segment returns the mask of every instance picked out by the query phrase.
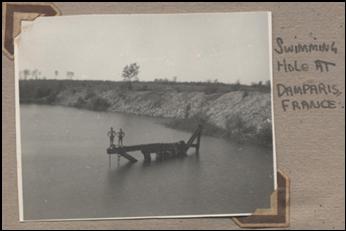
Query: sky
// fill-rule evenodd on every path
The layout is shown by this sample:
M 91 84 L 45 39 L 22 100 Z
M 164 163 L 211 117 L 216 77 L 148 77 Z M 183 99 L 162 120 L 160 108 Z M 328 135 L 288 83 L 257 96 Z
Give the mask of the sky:
M 40 17 L 32 22 L 22 22 L 22 33 L 16 38 L 15 47 L 16 71 L 39 69 L 42 78 L 51 79 L 66 79 L 66 72 L 70 71 L 74 72 L 73 79 L 104 80 L 122 81 L 121 73 L 124 67 L 129 64 L 136 62 L 140 67 L 138 78 L 143 81 L 152 81 L 156 79 L 172 79 L 175 75 L 178 81 L 205 81 L 217 79 L 219 82 L 232 83 L 239 81 L 244 84 L 255 82 L 270 80 L 271 58 L 271 18 L 268 12 L 248 12 L 246 13 L 202 13 L 180 14 L 144 14 L 88 15 L 47 17 Z M 56 76 L 55 70 L 59 71 Z

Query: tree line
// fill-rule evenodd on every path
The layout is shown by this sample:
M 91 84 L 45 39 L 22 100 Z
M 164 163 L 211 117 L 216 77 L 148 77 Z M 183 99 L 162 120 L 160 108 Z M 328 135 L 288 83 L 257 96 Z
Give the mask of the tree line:
M 32 79 L 47 79 L 47 76 L 43 75 L 41 70 L 37 69 L 29 70 L 31 69 L 24 69 L 19 72 L 19 79 L 23 80 Z M 57 70 L 54 70 L 53 75 L 55 78 L 64 77 L 66 78 L 64 79 L 70 79 L 72 80 L 74 78 L 75 74 L 73 71 L 69 71 L 61 72 Z
M 122 71 L 121 76 L 123 80 L 127 83 L 127 89 L 132 91 L 133 87 L 132 82 L 139 81 L 139 77 L 138 76 L 140 71 L 140 67 L 138 63 L 134 62 L 125 66 Z M 31 79 L 46 79 L 46 76 L 43 76 L 41 71 L 37 69 L 31 70 L 25 69 L 20 72 L 20 79 L 24 80 Z M 213 79 L 209 79 L 206 81 L 200 83 L 206 84 L 211 88 L 206 90 L 211 93 L 216 91 L 217 86 L 224 83 L 219 82 L 217 78 Z M 64 77 L 71 80 L 74 78 L 75 74 L 73 71 L 60 72 L 59 70 L 54 70 L 53 74 L 56 79 L 60 77 Z M 153 82 L 160 83 L 166 83 L 168 84 L 173 83 L 177 83 L 178 77 L 174 75 L 171 79 L 167 78 L 155 78 Z M 265 81 L 253 82 L 252 81 L 251 86 L 257 88 L 270 88 L 270 80 Z M 233 85 L 235 90 L 240 89 L 242 85 L 239 79 L 236 82 L 228 85 Z

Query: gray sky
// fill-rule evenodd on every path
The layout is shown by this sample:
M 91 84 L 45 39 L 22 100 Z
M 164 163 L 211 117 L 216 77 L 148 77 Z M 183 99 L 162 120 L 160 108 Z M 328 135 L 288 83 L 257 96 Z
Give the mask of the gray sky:
M 30 69 L 39 69 L 42 75 L 48 79 L 53 78 L 66 78 L 66 71 L 72 71 L 76 74 L 73 79 L 122 80 L 121 75 L 123 67 L 136 61 L 140 66 L 139 80 L 149 81 L 158 78 L 165 78 L 172 79 L 174 75 L 181 81 L 203 81 L 217 79 L 221 82 L 232 83 L 238 80 L 242 83 L 247 83 L 270 80 L 270 40 L 271 27 L 270 18 L 266 12 L 249 12 L 247 13 L 218 13 L 168 14 L 94 15 L 42 17 L 32 22 L 24 22 L 22 32 L 16 41 L 16 55 L 17 70 Z M 54 70 L 59 70 L 58 77 L 54 75 Z

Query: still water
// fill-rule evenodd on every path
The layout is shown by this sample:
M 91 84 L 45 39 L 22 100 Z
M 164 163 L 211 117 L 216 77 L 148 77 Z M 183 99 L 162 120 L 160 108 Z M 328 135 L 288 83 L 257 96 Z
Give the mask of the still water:
M 143 165 L 143 155 L 136 152 L 132 155 L 140 161 L 131 165 L 122 157 L 118 165 L 116 156 L 112 156 L 112 165 L 110 169 L 106 149 L 110 143 L 106 134 L 111 125 L 114 129 L 123 128 L 125 134 L 124 145 L 140 144 L 158 142 L 174 142 L 188 139 L 192 134 L 163 126 L 161 119 L 107 112 L 98 112 L 55 106 L 20 105 L 21 119 L 24 214 L 24 220 L 40 219 L 89 218 L 148 216 L 221 214 L 242 213 L 251 213 L 257 208 L 265 208 L 269 206 L 269 197 L 273 189 L 273 161 L 271 149 L 246 145 L 233 144 L 217 138 L 202 136 L 199 156 L 194 155 L 193 150 L 186 158 L 174 159 L 158 162 L 153 161 L 150 165 Z

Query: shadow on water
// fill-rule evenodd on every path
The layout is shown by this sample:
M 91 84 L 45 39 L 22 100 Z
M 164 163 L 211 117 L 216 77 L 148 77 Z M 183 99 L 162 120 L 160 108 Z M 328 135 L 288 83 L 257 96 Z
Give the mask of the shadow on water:
M 160 160 L 153 158 L 153 160 L 149 162 L 147 162 L 143 161 L 141 165 L 142 169 L 149 169 L 162 168 L 168 166 L 166 165 L 179 164 L 184 164 L 189 163 L 187 164 L 198 163 L 199 161 L 199 156 L 194 154 L 193 155 L 189 155 L 181 157 L 174 157 L 161 160 Z
M 126 195 L 126 186 L 131 179 L 133 174 L 132 172 L 135 168 L 134 169 L 133 163 L 129 162 L 124 165 L 118 166 L 114 166 L 108 169 L 107 172 L 107 178 L 106 191 L 107 192 L 112 196 L 110 197 L 120 197 Z
M 156 159 L 154 154 L 152 154 L 152 159 L 151 161 L 147 161 L 139 160 L 139 161 L 135 163 L 127 162 L 126 164 L 110 168 L 108 172 L 108 180 L 111 184 L 115 181 L 116 181 L 118 185 L 120 182 L 125 180 L 127 175 L 131 173 L 131 170 L 135 171 L 136 170 L 155 170 L 160 168 L 164 168 L 171 165 L 173 168 L 173 165 L 182 164 L 194 165 L 198 166 L 199 160 L 199 156 L 194 153 L 192 154 L 181 157 L 174 157 L 161 160 L 157 159 Z
M 129 162 L 125 164 L 125 165 L 113 167 L 109 168 L 108 175 L 108 180 L 112 180 L 112 182 L 115 178 L 119 178 L 123 179 L 124 177 L 131 168 L 133 165 L 133 163 Z
M 107 181 L 108 183 L 106 188 L 108 192 L 118 196 L 118 197 L 127 193 L 128 188 L 129 184 L 136 182 L 140 179 L 144 177 L 144 174 L 148 174 L 154 178 L 161 174 L 165 175 L 170 171 L 174 171 L 182 167 L 187 166 L 190 168 L 194 169 L 195 173 L 197 173 L 199 168 L 199 157 L 196 155 L 189 155 L 182 157 L 175 157 L 162 160 L 156 160 L 154 155 L 152 155 L 153 159 L 149 162 L 145 162 L 144 160 L 140 160 L 135 163 L 127 162 L 118 166 L 114 165 L 108 169 L 107 174 Z

